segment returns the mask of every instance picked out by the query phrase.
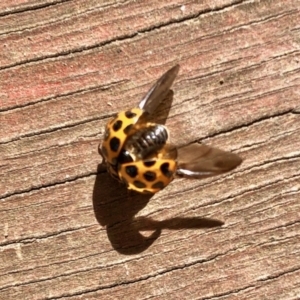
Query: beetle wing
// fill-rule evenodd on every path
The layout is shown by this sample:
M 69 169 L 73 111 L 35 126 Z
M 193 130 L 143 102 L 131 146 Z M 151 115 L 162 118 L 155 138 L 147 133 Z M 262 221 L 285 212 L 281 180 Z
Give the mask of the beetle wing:
M 152 114 L 161 102 L 167 95 L 178 73 L 179 69 L 179 65 L 176 65 L 170 69 L 160 77 L 156 83 L 155 83 L 139 104 L 139 108 L 147 112 L 147 113 Z
M 178 150 L 176 146 L 172 144 L 165 144 L 165 146 L 161 149 L 159 154 L 158 157 L 161 158 L 168 159 L 177 160 L 178 154 Z
M 243 160 L 236 154 L 202 144 L 192 144 L 178 149 L 178 166 L 176 174 L 182 177 L 199 179 L 221 174 L 232 170 L 238 166 Z

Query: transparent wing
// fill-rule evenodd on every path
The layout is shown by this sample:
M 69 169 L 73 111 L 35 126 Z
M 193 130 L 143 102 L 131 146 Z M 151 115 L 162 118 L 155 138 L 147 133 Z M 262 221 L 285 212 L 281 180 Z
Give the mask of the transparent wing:
M 151 114 L 154 112 L 157 107 L 161 102 L 167 95 L 178 73 L 179 69 L 179 65 L 176 65 L 170 69 L 158 79 L 158 80 L 152 87 L 139 104 L 139 108 L 142 109 L 148 113 Z
M 242 163 L 242 159 L 238 155 L 215 148 L 202 144 L 192 144 L 178 149 L 178 166 L 176 174 L 182 177 L 200 179 L 212 176 L 221 174 L 232 170 Z

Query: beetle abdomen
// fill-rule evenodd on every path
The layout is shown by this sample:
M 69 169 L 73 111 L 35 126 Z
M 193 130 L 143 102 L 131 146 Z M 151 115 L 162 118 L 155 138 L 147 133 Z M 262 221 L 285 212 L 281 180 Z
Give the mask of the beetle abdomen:
M 125 149 L 134 155 L 139 159 L 144 159 L 155 153 L 164 147 L 168 139 L 168 132 L 165 126 L 158 124 L 151 124 L 140 129 L 128 138 L 125 144 Z

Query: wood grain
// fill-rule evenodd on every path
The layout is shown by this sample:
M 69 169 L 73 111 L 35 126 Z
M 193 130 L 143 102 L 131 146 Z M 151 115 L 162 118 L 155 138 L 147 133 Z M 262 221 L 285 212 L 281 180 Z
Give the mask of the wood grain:
M 300 61 L 299 0 L 273 1 L 224 0 L 204 1 L 54 1 L 5 1 L 0 4 L 0 227 L 0 299 L 269 299 L 300 299 L 300 201 Z M 158 77 L 178 62 L 182 67 L 173 87 L 174 101 L 160 106 L 155 117 L 159 122 L 165 118 L 173 142 L 179 145 L 201 142 L 237 153 L 245 160 L 240 167 L 228 174 L 203 180 L 176 179 L 164 190 L 152 197 L 130 193 L 103 170 L 97 148 L 102 137 L 105 124 L 117 112 L 135 106 Z

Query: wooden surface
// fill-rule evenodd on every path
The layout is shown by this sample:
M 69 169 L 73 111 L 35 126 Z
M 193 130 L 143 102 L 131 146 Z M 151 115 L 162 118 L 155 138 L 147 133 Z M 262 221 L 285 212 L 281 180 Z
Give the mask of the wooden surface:
M 3 0 L 0 5 L 0 182 L 0 299 L 259 299 L 300 299 L 300 23 L 299 0 L 250 1 L 216 0 L 194 1 L 113 1 Z M 174 143 L 185 144 L 200 141 L 239 154 L 245 160 L 241 166 L 229 174 L 200 181 L 179 179 L 151 198 L 128 193 L 123 186 L 109 177 L 107 173 L 97 169 L 101 161 L 97 149 L 105 124 L 114 113 L 135 106 L 157 78 L 177 62 L 182 66 L 174 87 L 174 99 L 166 122 Z M 167 110 L 163 105 L 155 118 L 161 119 Z

